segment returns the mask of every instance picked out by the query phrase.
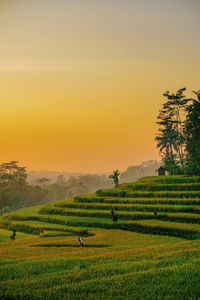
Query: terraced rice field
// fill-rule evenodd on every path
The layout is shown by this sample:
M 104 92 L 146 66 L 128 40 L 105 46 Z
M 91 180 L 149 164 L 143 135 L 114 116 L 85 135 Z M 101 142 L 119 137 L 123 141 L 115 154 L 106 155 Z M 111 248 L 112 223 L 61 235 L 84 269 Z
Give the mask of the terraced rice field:
M 134 183 L 123 184 L 116 188 L 104 190 L 100 190 L 93 194 L 79 196 L 74 198 L 52 203 L 42 206 L 25 208 L 4 216 L 1 220 L 0 239 L 0 282 L 0 299 L 126 299 L 200 299 L 199 271 L 200 267 L 200 177 L 176 176 L 164 176 L 162 177 L 145 177 Z M 111 208 L 118 214 L 118 222 L 111 221 Z M 17 239 L 13 241 L 9 240 L 10 232 L 17 229 Z M 84 240 L 84 247 L 80 247 L 77 241 L 77 236 L 82 236 Z

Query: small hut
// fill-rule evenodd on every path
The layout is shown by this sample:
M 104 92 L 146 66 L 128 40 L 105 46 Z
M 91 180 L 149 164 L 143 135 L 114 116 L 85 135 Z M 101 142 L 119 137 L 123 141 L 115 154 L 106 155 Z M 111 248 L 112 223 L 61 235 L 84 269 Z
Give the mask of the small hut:
M 165 176 L 166 174 L 166 170 L 163 166 L 159 166 L 161 167 L 157 169 L 156 172 L 158 172 L 158 175 L 161 176 Z

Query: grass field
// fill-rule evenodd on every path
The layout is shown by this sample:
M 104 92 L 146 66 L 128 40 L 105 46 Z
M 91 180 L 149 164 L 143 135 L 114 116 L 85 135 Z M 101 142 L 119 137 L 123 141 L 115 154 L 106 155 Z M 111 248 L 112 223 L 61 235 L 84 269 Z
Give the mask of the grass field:
M 193 299 L 200 299 L 200 208 L 200 200 L 199 177 L 175 176 L 149 177 L 140 179 L 137 183 L 122 184 L 118 189 L 101 190 L 94 194 L 80 196 L 75 198 L 52 203 L 42 206 L 25 208 L 3 216 L 0 220 L 0 299 L 81 299 Z M 110 212 L 111 208 L 116 209 L 119 218 L 117 222 L 111 221 Z M 11 242 L 10 237 L 13 229 L 17 230 L 16 240 Z M 82 236 L 84 240 L 84 247 L 80 247 L 76 236 Z

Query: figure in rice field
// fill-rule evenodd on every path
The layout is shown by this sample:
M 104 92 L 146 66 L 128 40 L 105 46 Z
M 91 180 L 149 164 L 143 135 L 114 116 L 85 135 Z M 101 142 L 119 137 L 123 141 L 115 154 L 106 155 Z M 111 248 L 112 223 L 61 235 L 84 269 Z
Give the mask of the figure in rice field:
M 113 175 L 110 175 L 109 178 L 113 179 L 115 186 L 116 187 L 120 186 L 119 185 L 119 178 L 120 172 L 118 170 L 114 170 L 113 173 Z
M 154 217 L 157 218 L 157 211 L 154 211 Z
M 11 240 L 15 240 L 16 236 L 16 230 L 13 230 L 13 232 L 11 236 L 10 237 Z
M 79 237 L 77 238 L 80 244 L 80 247 L 83 247 L 84 246 L 83 239 Z
M 116 207 L 114 211 L 114 208 L 112 208 L 111 211 L 111 218 L 113 222 L 117 222 L 118 220 L 117 209 Z

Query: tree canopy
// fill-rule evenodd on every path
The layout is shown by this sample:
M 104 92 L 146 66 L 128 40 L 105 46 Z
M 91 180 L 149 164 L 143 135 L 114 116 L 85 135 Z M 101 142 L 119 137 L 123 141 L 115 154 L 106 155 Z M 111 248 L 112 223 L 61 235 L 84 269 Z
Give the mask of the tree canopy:
M 181 88 L 175 93 L 166 92 L 162 95 L 167 99 L 163 104 L 159 112 L 157 124 L 159 125 L 158 133 L 155 139 L 161 155 L 166 170 L 171 174 L 200 174 L 200 102 L 200 91 L 193 92 L 196 96 L 197 99 L 187 98 L 184 94 L 187 88 Z

